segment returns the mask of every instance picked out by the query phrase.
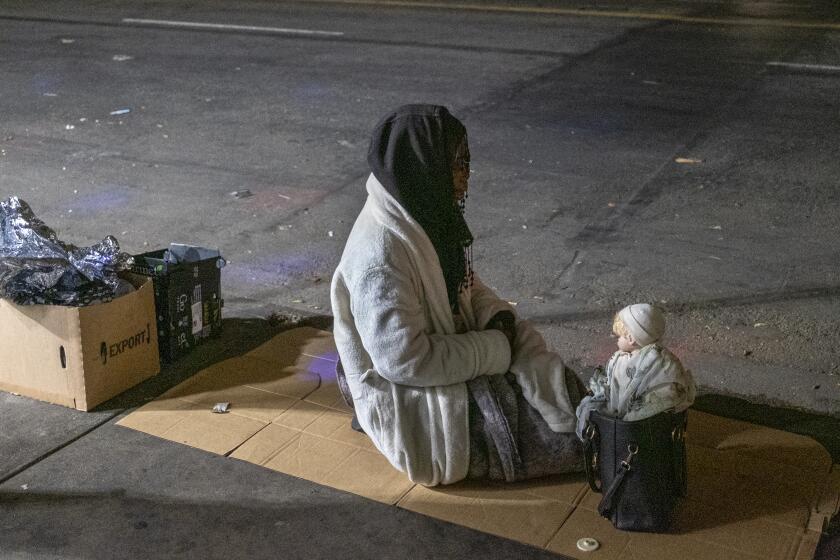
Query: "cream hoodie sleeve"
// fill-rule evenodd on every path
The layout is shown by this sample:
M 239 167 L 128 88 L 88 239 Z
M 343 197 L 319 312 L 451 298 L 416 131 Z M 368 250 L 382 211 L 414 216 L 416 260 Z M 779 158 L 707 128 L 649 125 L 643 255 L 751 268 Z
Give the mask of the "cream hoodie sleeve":
M 477 328 L 482 329 L 486 328 L 488 322 L 498 313 L 502 311 L 509 311 L 516 316 L 512 306 L 498 297 L 492 290 L 485 285 L 476 274 L 471 291 L 471 304 L 476 317 Z
M 410 277 L 394 266 L 376 266 L 361 272 L 354 280 L 351 289 L 351 309 L 362 343 L 379 375 L 396 384 L 420 387 L 438 386 L 461 383 L 481 375 L 505 373 L 509 368 L 511 359 L 510 345 L 501 331 L 472 331 L 462 334 L 439 334 L 427 332 L 427 321 L 418 291 Z

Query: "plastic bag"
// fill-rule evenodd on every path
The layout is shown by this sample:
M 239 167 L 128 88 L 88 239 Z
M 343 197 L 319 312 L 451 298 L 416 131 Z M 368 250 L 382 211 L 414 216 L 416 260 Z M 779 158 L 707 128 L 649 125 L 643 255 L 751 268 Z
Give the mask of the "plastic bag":
M 35 216 L 28 204 L 17 197 L 12 197 L 0 203 L 0 298 L 8 299 L 19 305 L 42 304 L 81 306 L 113 299 L 116 293 L 125 293 L 127 283 L 117 276 L 117 272 L 130 269 L 134 258 L 120 251 L 119 242 L 112 236 L 107 236 L 101 242 L 89 247 L 77 247 L 59 240 L 56 233 Z
M 218 259 L 217 264 L 218 268 L 222 268 L 226 265 L 226 261 L 221 257 L 219 250 L 176 243 L 171 243 L 169 248 L 164 254 L 164 261 L 173 264 L 194 262 L 214 258 Z

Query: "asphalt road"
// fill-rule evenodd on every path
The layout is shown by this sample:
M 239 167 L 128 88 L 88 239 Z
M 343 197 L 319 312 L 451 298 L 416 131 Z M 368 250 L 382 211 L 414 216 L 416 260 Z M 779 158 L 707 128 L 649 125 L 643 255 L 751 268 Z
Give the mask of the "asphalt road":
M 475 236 L 476 268 L 484 280 L 535 322 L 570 363 L 584 370 L 605 361 L 614 348 L 609 333 L 612 314 L 626 303 L 656 301 L 668 311 L 668 345 L 691 367 L 704 390 L 840 416 L 840 249 L 840 159 L 836 158 L 840 131 L 840 9 L 827 2 L 550 2 L 453 6 L 312 2 L 98 2 L 0 3 L 0 196 L 20 195 L 67 241 L 86 245 L 113 233 L 132 254 L 163 247 L 173 240 L 220 248 L 229 262 L 223 276 L 226 316 L 264 316 L 274 311 L 329 315 L 328 282 L 364 196 L 368 134 L 382 113 L 408 101 L 446 104 L 469 129 L 473 168 L 467 217 Z M 245 190 L 253 196 L 239 199 L 229 193 Z

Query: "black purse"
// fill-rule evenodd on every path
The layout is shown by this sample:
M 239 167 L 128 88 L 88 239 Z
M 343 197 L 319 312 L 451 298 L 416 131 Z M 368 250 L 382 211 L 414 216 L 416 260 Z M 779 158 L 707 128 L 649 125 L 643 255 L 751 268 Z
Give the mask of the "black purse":
M 662 532 L 669 528 L 678 498 L 686 495 L 687 481 L 685 436 L 687 423 L 687 412 L 665 412 L 637 421 L 625 421 L 592 411 L 584 433 L 584 444 L 587 479 L 592 490 L 604 494 L 597 510 L 617 528 L 629 531 Z

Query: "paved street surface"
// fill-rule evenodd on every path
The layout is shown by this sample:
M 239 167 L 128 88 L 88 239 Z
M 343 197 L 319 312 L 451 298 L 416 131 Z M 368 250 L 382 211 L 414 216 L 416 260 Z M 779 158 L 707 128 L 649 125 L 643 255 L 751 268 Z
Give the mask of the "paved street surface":
M 609 333 L 612 314 L 628 302 L 657 301 L 668 313 L 668 344 L 694 372 L 704 392 L 823 414 L 822 432 L 840 417 L 840 189 L 840 96 L 840 9 L 834 1 L 466 2 L 460 6 L 439 2 L 185 2 L 59 0 L 54 2 L 0 2 L 0 198 L 18 194 L 67 241 L 86 245 L 113 233 L 132 254 L 163 247 L 174 241 L 220 248 L 230 264 L 222 271 L 226 318 L 253 318 L 236 332 L 251 342 L 262 335 L 270 313 L 329 316 L 329 280 L 363 199 L 369 131 L 381 115 L 406 102 L 447 104 L 469 129 L 473 169 L 466 217 L 476 238 L 474 251 L 477 273 L 538 326 L 552 345 L 583 373 L 604 362 L 615 348 Z M 0 402 L 0 496 L 14 490 L 12 517 L 0 515 L 0 557 L 144 557 L 151 533 L 159 540 L 157 557 L 303 557 L 360 557 L 359 549 L 385 558 L 406 556 L 400 540 L 412 543 L 414 557 L 547 557 L 542 552 L 243 465 L 186 450 L 111 426 L 111 417 L 145 398 L 140 393 L 87 416 L 5 394 Z M 820 424 L 819 417 L 767 412 L 767 407 L 749 410 L 779 427 Z M 50 530 L 38 513 L 59 503 L 60 521 Z M 726 399 L 721 406 L 736 415 L 750 407 Z M 226 350 L 239 343 L 228 334 Z
M 130 253 L 159 248 L 176 241 L 220 247 L 230 263 L 223 276 L 227 316 L 263 316 L 275 310 L 329 315 L 328 283 L 363 197 L 369 131 L 381 115 L 401 103 L 422 101 L 448 105 L 469 128 L 474 167 L 467 217 L 475 235 L 478 274 L 542 328 L 551 343 L 583 370 L 604 361 L 613 349 L 609 336 L 610 315 L 627 302 L 657 301 L 669 311 L 669 341 L 706 389 L 833 414 L 840 410 L 840 327 L 839 202 L 837 157 L 840 69 L 840 12 L 814 2 L 687 2 L 631 6 L 626 2 L 598 4 L 607 15 L 566 15 L 575 3 L 549 3 L 555 12 L 466 9 L 441 9 L 334 3 L 53 2 L 49 7 L 4 5 L 0 10 L 2 129 L 2 196 L 18 194 L 67 239 L 82 245 L 114 233 Z M 215 24 L 234 28 L 194 29 L 186 24 Z M 254 196 L 238 199 L 229 193 L 245 190 Z

